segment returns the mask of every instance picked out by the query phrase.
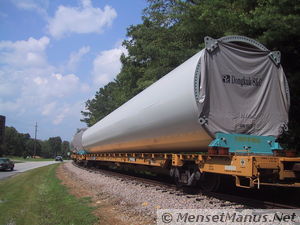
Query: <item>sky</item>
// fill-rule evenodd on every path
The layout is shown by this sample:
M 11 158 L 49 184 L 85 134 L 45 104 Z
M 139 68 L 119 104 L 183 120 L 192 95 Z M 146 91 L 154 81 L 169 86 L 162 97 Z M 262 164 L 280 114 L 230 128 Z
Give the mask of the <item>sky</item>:
M 87 126 L 79 120 L 83 117 L 80 112 L 85 109 L 85 102 L 93 97 L 98 89 L 114 79 L 121 69 L 120 57 L 122 53 L 126 54 L 126 50 L 121 44 L 126 37 L 127 28 L 131 25 L 135 25 L 141 23 L 142 10 L 147 6 L 146 0 L 14 0 L 0 0 L 0 115 L 6 116 L 6 126 L 12 126 L 22 133 L 29 133 L 33 138 L 35 122 L 38 126 L 37 138 L 45 140 L 50 137 L 59 136 L 64 140 L 70 140 L 77 129 Z

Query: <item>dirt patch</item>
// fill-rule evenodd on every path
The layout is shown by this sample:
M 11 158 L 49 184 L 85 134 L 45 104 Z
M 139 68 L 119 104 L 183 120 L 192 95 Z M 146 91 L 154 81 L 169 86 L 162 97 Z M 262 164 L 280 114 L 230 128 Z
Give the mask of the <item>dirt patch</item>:
M 154 224 L 153 220 L 137 213 L 128 212 L 127 207 L 131 208 L 132 206 L 128 204 L 121 199 L 115 196 L 110 195 L 101 191 L 101 186 L 94 186 L 80 178 L 79 176 L 68 169 L 65 164 L 61 164 L 57 170 L 57 176 L 62 182 L 62 184 L 68 187 L 70 194 L 71 194 L 79 198 L 86 197 L 90 197 L 92 201 L 92 205 L 96 207 L 94 213 L 99 219 L 98 224 L 117 225 L 145 225 Z

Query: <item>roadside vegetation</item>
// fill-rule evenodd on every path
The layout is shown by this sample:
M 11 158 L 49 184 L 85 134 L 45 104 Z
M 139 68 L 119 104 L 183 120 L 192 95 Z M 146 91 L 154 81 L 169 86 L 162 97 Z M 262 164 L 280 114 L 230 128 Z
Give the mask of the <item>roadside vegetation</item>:
M 63 141 L 60 136 L 55 137 L 51 137 L 47 140 L 35 140 L 27 133 L 20 133 L 13 127 L 5 127 L 5 134 L 3 140 L 3 144 L 0 140 L 0 157 L 5 156 L 10 157 L 8 158 L 18 157 L 21 159 L 26 161 L 28 156 L 30 161 L 40 161 L 36 159 L 32 160 L 32 156 L 38 156 L 39 158 L 50 159 L 54 159 L 58 155 L 63 156 L 63 159 L 67 157 L 70 150 L 70 143 L 67 141 Z
M 97 223 L 97 219 L 91 212 L 95 209 L 90 206 L 90 200 L 87 198 L 83 198 L 79 199 L 69 194 L 67 188 L 61 184 L 59 179 L 56 176 L 56 169 L 58 164 L 52 165 L 32 170 L 28 172 L 20 174 L 11 178 L 0 181 L 0 225 L 38 225 L 42 224 L 61 225 L 87 225 Z
M 45 161 L 52 161 L 55 159 L 51 158 L 27 158 L 12 156 L 4 156 L 2 157 L 8 158 L 15 162 L 15 163 L 30 162 Z

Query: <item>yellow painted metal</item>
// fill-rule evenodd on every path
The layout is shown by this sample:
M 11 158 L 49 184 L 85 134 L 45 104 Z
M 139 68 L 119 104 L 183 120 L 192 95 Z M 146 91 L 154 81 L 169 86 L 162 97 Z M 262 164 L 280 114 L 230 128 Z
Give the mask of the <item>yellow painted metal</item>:
M 261 169 L 259 168 L 268 169 L 278 169 L 279 165 L 279 159 L 278 157 L 266 156 L 262 156 L 258 157 L 254 157 L 254 164 L 256 168 Z
M 90 154 L 86 156 L 86 160 L 95 161 L 102 161 L 120 163 L 127 163 L 143 165 L 147 165 L 157 167 L 164 167 L 166 160 L 171 159 L 171 154 L 166 154 L 160 153 L 156 154 L 144 153 L 101 153 L 99 154 Z
M 270 186 L 283 187 L 287 187 L 300 188 L 300 182 L 290 183 L 268 183 L 262 182 L 259 184 L 266 186 Z
M 200 165 L 200 171 L 203 172 L 208 172 L 222 174 L 229 175 L 248 176 L 252 176 L 253 174 L 253 165 L 252 160 L 253 162 L 253 157 L 249 156 L 208 156 Z
M 246 188 L 252 188 L 254 187 L 254 183 L 252 178 L 251 177 L 247 177 L 235 176 L 235 183 L 237 187 Z M 241 183 L 241 179 L 247 179 L 249 181 L 249 185 L 242 185 Z
M 101 153 L 99 154 L 77 155 L 72 156 L 73 159 L 94 161 L 100 161 L 120 163 L 134 164 L 165 168 L 169 165 L 176 167 L 183 167 L 187 162 L 191 162 L 199 167 L 200 172 L 205 172 L 228 175 L 234 176 L 236 179 L 236 186 L 247 188 L 251 188 L 255 185 L 272 185 L 277 186 L 300 187 L 300 183 L 295 179 L 296 177 L 295 172 L 291 170 L 284 170 L 284 162 L 300 163 L 300 157 L 294 158 L 270 156 L 250 155 L 233 155 L 223 156 L 192 153 L 193 154 L 180 153 L 176 154 L 168 153 Z M 279 183 L 265 182 L 261 181 L 261 176 L 267 174 L 266 171 L 272 175 L 277 174 L 278 178 L 283 181 Z M 241 180 L 249 179 L 249 185 L 246 186 L 241 184 Z M 289 182 L 284 183 L 284 179 L 294 179 L 294 183 L 289 181 Z
M 280 170 L 279 177 L 280 180 L 283 180 L 287 178 L 295 178 L 295 174 L 294 172 L 290 170 L 286 170 L 284 167 L 284 163 L 300 163 L 300 159 L 298 156 L 297 158 L 291 157 L 280 157 L 278 158 L 279 162 L 279 166 Z

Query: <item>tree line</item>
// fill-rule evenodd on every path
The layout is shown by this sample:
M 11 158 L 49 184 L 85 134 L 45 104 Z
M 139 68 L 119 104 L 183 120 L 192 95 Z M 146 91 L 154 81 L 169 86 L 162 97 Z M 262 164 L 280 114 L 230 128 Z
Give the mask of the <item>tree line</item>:
M 127 32 L 127 38 L 122 44 L 128 51 L 128 55 L 121 55 L 122 69 L 114 80 L 98 90 L 93 99 L 87 100 L 86 105 L 86 111 L 82 111 L 83 117 L 82 121 L 91 126 L 179 65 L 204 47 L 203 40 L 205 36 L 210 36 L 216 39 L 228 35 L 243 35 L 254 39 L 262 43 L 270 50 L 278 50 L 282 53 L 281 63 L 285 71 L 290 87 L 291 101 L 289 131 L 280 140 L 287 148 L 300 148 L 300 120 L 298 116 L 300 112 L 299 100 L 300 96 L 300 10 L 300 1 L 294 0 L 256 0 L 250 1 L 242 0 L 148 0 L 148 6 L 143 10 L 142 23 L 128 27 Z
M 61 137 L 51 137 L 47 140 L 35 140 L 29 136 L 31 135 L 27 133 L 20 133 L 13 127 L 5 127 L 5 133 L 4 137 L 3 142 L 0 147 L 0 156 L 6 155 L 7 156 L 13 156 L 26 157 L 39 156 L 45 158 L 53 158 L 58 155 L 62 156 L 65 158 L 70 150 L 68 141 L 62 141 Z

